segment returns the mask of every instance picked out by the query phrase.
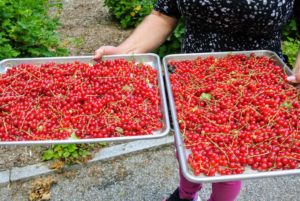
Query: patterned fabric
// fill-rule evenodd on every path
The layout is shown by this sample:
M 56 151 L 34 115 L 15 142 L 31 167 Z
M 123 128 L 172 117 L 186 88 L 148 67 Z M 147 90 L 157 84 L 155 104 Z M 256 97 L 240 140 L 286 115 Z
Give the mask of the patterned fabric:
M 186 53 L 199 52 L 226 51 L 233 51 L 250 50 L 265 49 L 274 51 L 282 57 L 281 48 L 281 30 L 285 24 L 289 21 L 294 13 L 300 23 L 300 8 L 299 0 L 158 0 L 154 9 L 166 15 L 177 18 L 184 17 L 186 24 L 186 31 L 183 39 L 182 52 Z
M 295 0 L 294 13 L 294 15 L 296 19 L 298 30 L 300 33 L 300 0 Z

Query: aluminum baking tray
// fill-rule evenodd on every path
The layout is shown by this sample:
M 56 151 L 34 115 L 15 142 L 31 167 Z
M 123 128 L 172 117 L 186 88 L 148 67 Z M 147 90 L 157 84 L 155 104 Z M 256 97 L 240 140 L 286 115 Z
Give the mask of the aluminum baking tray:
M 132 136 L 121 137 L 105 138 L 76 139 L 58 140 L 31 141 L 10 141 L 8 142 L 4 141 L 0 141 L 0 145 L 47 145 L 54 144 L 85 143 L 110 142 L 137 140 L 153 139 L 163 137 L 169 133 L 170 129 L 169 117 L 166 96 L 160 59 L 158 55 L 150 53 L 145 54 L 124 54 L 120 55 L 104 56 L 103 59 L 104 60 L 124 59 L 130 61 L 134 61 L 140 63 L 148 64 L 157 70 L 157 76 L 159 87 L 161 99 L 161 111 L 163 115 L 163 128 L 148 135 Z M 29 58 L 11 59 L 7 59 L 0 61 L 0 73 L 5 73 L 7 69 L 22 63 L 35 64 L 42 64 L 50 62 L 63 63 L 78 61 L 86 63 L 94 63 L 92 56 L 73 56 L 71 57 L 58 57 L 36 58 Z
M 291 75 L 293 73 L 290 69 L 280 58 L 277 54 L 271 51 L 265 50 L 258 50 L 254 51 L 246 51 L 224 52 L 203 53 L 187 54 L 176 54 L 165 56 L 163 59 L 163 63 L 166 81 L 166 86 L 168 94 L 169 102 L 169 106 L 171 111 L 171 115 L 174 127 L 175 135 L 175 140 L 178 153 L 180 166 L 183 174 L 189 181 L 197 183 L 230 181 L 249 179 L 269 177 L 293 175 L 300 174 L 300 169 L 286 170 L 282 170 L 267 172 L 261 172 L 255 171 L 249 168 L 246 168 L 244 174 L 230 175 L 219 175 L 208 177 L 210 176 L 198 176 L 194 175 L 192 171 L 189 167 L 187 162 L 187 158 L 189 154 L 190 150 L 186 149 L 180 131 L 177 119 L 176 111 L 176 107 L 174 103 L 174 99 L 168 71 L 167 64 L 171 61 L 193 60 L 199 57 L 204 57 L 213 56 L 217 58 L 223 57 L 229 54 L 242 54 L 249 55 L 253 53 L 258 56 L 265 56 L 273 58 L 275 61 L 276 65 L 281 66 L 287 75 Z

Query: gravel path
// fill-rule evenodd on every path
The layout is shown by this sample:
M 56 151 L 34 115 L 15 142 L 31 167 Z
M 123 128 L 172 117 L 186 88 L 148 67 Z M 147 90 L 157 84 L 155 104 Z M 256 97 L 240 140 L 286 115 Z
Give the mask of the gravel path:
M 177 163 L 174 154 L 174 147 L 170 145 L 154 149 L 107 161 L 101 163 L 97 162 L 87 166 L 78 166 L 69 168 L 62 173 L 53 174 L 57 182 L 51 189 L 51 200 L 58 201 L 108 201 L 112 200 L 125 201 L 159 201 L 173 191 L 178 182 L 178 174 Z M 300 176 L 293 176 L 291 177 L 281 177 L 265 179 L 248 180 L 244 182 L 244 186 L 238 201 L 300 201 Z M 32 180 L 30 181 L 13 183 L 8 187 L 4 187 L 0 188 L 1 201 L 5 201 L 9 200 L 14 201 L 27 200 Z M 207 199 L 210 192 L 210 185 L 206 184 L 201 192 L 201 197 Z
M 130 34 L 132 30 L 125 30 L 120 28 L 113 20 L 110 16 L 107 9 L 104 5 L 104 0 L 63 0 L 64 6 L 63 11 L 60 16 L 60 21 L 62 25 L 59 32 L 66 47 L 70 50 L 70 54 L 75 56 L 82 55 L 93 54 L 96 49 L 103 45 L 117 45 L 123 41 Z

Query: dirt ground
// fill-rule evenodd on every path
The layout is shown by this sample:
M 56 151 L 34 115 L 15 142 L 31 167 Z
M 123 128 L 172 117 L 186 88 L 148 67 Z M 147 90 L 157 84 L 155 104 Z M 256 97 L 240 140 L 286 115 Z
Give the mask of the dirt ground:
M 92 55 L 97 48 L 103 45 L 117 45 L 122 41 L 130 34 L 132 30 L 122 30 L 113 19 L 109 16 L 107 8 L 105 8 L 103 4 L 104 0 L 64 0 L 64 5 L 60 18 L 61 26 L 58 31 L 61 36 L 63 45 L 70 50 L 70 55 L 76 56 L 79 55 Z M 13 167 L 20 167 L 36 163 L 41 161 L 41 152 L 48 148 L 44 146 L 10 146 L 6 147 L 0 146 L 0 171 L 9 169 Z
M 122 30 L 113 19 L 109 16 L 107 8 L 103 5 L 104 0 L 64 0 L 64 9 L 60 19 L 61 19 L 62 27 L 58 30 L 63 39 L 63 41 L 71 52 L 72 55 L 89 55 L 93 54 L 96 49 L 103 45 L 116 45 L 123 41 L 131 32 L 131 30 Z

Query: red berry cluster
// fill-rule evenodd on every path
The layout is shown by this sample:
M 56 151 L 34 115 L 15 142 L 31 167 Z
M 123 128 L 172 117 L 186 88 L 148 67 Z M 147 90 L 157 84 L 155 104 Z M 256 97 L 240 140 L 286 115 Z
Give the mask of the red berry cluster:
M 160 100 L 157 76 L 157 71 L 150 66 L 118 59 L 119 60 L 105 61 L 92 65 L 79 62 L 65 63 L 66 64 L 50 63 L 40 65 L 22 64 L 7 70 L 6 74 L 0 75 L 0 141 L 9 141 L 50 140 L 57 140 L 66 139 L 71 136 L 75 136 L 79 138 L 102 138 L 126 136 L 148 135 L 162 128 L 162 115 L 160 109 Z
M 300 160 L 300 91 L 286 82 L 286 76 L 281 68 L 275 65 L 273 60 L 264 56 L 247 56 L 242 55 L 230 55 L 220 58 L 209 57 L 204 59 L 200 58 L 188 61 L 170 61 L 169 66 L 176 72 L 170 75 L 179 125 L 185 142 L 186 148 L 192 150 L 188 158 L 188 163 L 196 176 L 202 174 L 210 176 L 217 174 L 223 175 L 244 173 L 246 167 L 250 167 L 254 170 L 263 171 L 271 171 L 281 169 L 292 169 L 299 168 Z

